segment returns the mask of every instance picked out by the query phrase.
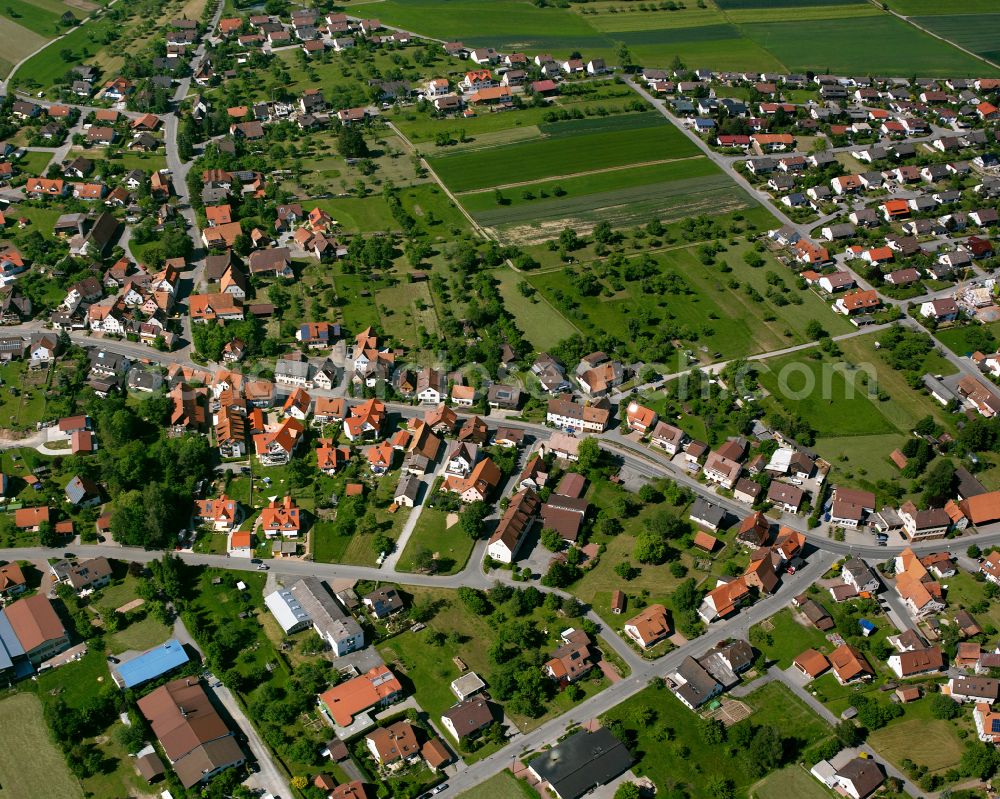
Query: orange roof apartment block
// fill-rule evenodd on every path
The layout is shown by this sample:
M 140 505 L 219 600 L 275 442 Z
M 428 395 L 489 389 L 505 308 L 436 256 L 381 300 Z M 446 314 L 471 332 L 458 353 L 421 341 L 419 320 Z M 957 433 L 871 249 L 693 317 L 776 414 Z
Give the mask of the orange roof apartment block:
M 321 704 L 339 727 L 349 727 L 356 716 L 368 710 L 389 705 L 401 697 L 403 690 L 399 681 L 385 664 L 371 668 L 368 672 L 340 684 L 322 693 L 319 698 Z

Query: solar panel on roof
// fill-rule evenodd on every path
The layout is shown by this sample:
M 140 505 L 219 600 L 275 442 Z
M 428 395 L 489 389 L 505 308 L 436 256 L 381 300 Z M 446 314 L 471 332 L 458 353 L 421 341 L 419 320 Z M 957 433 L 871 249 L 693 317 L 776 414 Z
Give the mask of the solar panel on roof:
M 994 718 L 991 721 L 991 733 L 1000 733 L 1000 719 Z

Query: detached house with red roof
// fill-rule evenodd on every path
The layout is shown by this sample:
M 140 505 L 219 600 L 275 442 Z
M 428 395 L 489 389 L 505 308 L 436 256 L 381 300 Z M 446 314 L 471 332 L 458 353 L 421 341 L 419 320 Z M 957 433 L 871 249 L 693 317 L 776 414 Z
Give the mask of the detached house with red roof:
M 302 528 L 302 518 L 300 509 L 294 505 L 291 496 L 286 495 L 280 502 L 273 498 L 261 513 L 261 522 L 260 527 L 268 539 L 278 536 L 297 538 Z
M 644 435 L 649 433 L 656 425 L 658 420 L 658 416 L 656 412 L 633 401 L 629 403 L 626 409 L 626 421 L 628 428 L 634 432 L 638 432 Z
M 666 609 L 662 604 L 656 604 L 645 607 L 639 614 L 628 620 L 624 626 L 624 633 L 644 649 L 649 649 L 667 638 L 671 633 L 669 621 Z
M 254 435 L 255 452 L 264 466 L 283 465 L 289 462 L 303 436 L 305 428 L 300 421 L 292 417 L 286 417 L 276 429 Z
M 224 494 L 215 499 L 196 500 L 195 505 L 194 517 L 196 522 L 211 526 L 215 532 L 228 532 L 234 529 L 239 522 L 241 515 L 237 501 Z

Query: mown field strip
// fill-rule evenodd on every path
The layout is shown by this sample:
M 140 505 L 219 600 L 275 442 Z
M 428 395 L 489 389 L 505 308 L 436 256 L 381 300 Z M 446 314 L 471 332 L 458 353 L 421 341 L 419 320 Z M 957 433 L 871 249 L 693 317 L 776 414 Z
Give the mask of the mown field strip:
M 562 181 L 589 176 L 638 168 L 644 168 L 686 161 L 705 160 L 705 155 L 694 155 L 683 158 L 669 159 L 663 159 L 637 163 L 613 166 L 559 175 L 551 176 L 547 180 Z M 485 189 L 468 190 L 461 192 L 456 192 L 456 196 L 464 196 L 490 193 L 496 190 L 505 190 L 535 185 L 538 180 L 528 180 L 502 184 Z

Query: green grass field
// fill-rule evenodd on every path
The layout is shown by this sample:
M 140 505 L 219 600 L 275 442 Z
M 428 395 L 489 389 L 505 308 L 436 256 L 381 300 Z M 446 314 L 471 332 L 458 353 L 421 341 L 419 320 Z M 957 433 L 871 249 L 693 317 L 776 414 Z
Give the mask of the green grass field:
M 105 35 L 117 27 L 115 22 L 107 18 L 94 20 L 71 31 L 60 41 L 59 46 L 50 47 L 35 55 L 19 68 L 13 77 L 15 81 L 33 81 L 43 86 L 48 86 L 60 78 L 73 66 L 85 61 L 84 50 L 92 54 L 102 48 Z M 70 61 L 64 60 L 59 53 L 65 50 L 72 52 L 75 57 Z
M 0 701 L 0 712 L 16 726 L 16 734 L 10 728 L 0 749 L 0 799 L 49 799 L 56 796 L 71 799 L 84 796 L 80 785 L 68 770 L 63 756 L 51 741 L 38 698 L 30 694 L 21 693 Z
M 4 16 L 0 16 L 0 39 L 4 44 L 2 55 L 4 64 L 0 70 L 0 74 L 7 75 L 15 63 L 26 57 L 45 44 L 49 38 L 33 31 Z
M 585 129 L 575 121 L 562 123 L 553 127 L 545 139 L 485 149 L 431 157 L 429 161 L 442 180 L 455 192 L 507 184 L 515 180 L 529 182 L 551 177 L 575 174 L 600 169 L 688 156 L 696 153 L 695 146 L 658 114 L 651 112 L 618 118 L 610 117 L 610 121 L 621 119 L 634 120 L 629 127 L 611 126 L 604 130 L 588 125 Z M 584 125 L 591 120 L 580 120 Z
M 499 289 L 507 309 L 516 318 L 518 327 L 535 347 L 540 350 L 547 349 L 577 332 L 576 328 L 543 299 L 538 297 L 530 298 L 524 297 L 516 287 L 525 277 L 508 268 L 498 269 L 494 274 L 499 283 Z
M 425 508 L 417 522 L 416 526 L 402 553 L 397 566 L 400 571 L 415 571 L 413 562 L 417 552 L 424 548 L 436 555 L 438 574 L 453 574 L 463 569 L 475 544 L 474 540 L 463 533 L 457 524 L 450 528 L 446 527 L 446 513 L 432 508 Z
M 791 797 L 798 799 L 830 799 L 838 795 L 829 790 L 808 772 L 807 768 L 800 764 L 794 764 L 774 772 L 755 785 L 750 790 L 750 796 L 756 799 L 787 799 Z
M 846 4 L 850 4 L 852 0 L 715 0 L 715 4 L 721 9 L 725 11 L 746 9 L 775 8 L 796 9 L 791 13 L 797 13 L 800 7 L 824 7 Z M 865 0 L 853 0 L 858 5 L 866 5 Z
M 772 644 L 761 643 L 757 644 L 769 660 L 774 660 L 780 669 L 787 669 L 798 655 L 809 648 L 827 652 L 833 650 L 823 632 L 811 625 L 806 626 L 798 623 L 793 617 L 791 609 L 785 608 L 767 620 L 772 628 L 769 632 Z M 824 600 L 820 596 L 819 600 L 822 604 Z
M 909 759 L 918 765 L 927 766 L 929 773 L 941 773 L 957 766 L 964 748 L 962 741 L 957 737 L 955 725 L 949 721 L 926 718 L 913 718 L 886 727 L 871 733 L 867 742 L 889 760 L 899 766 L 902 760 Z
M 960 356 L 970 355 L 983 345 L 980 341 L 982 332 L 987 331 L 995 336 L 1000 335 L 1000 323 L 994 323 L 983 325 L 973 324 L 936 331 L 935 336 L 954 353 Z
M 812 20 L 806 25 L 796 21 L 743 25 L 742 30 L 746 35 L 774 54 L 789 70 L 810 69 L 821 71 L 870 72 L 874 74 L 912 72 L 916 64 L 921 74 L 927 76 L 978 76 L 992 71 L 978 60 L 890 16 L 870 17 Z
M 820 435 L 868 435 L 892 432 L 895 428 L 876 405 L 877 400 L 868 396 L 866 388 L 860 383 L 857 371 L 843 371 L 837 363 L 810 360 L 799 353 L 764 361 L 768 371 L 760 372 L 760 382 L 767 389 L 774 401 L 790 411 L 810 421 Z
M 524 782 L 514 777 L 510 771 L 505 770 L 460 795 L 459 799 L 537 799 L 540 794 Z
M 914 22 L 940 36 L 960 46 L 995 62 L 1000 58 L 1000 13 L 977 14 L 965 13 L 914 17 Z M 994 4 L 993 11 L 998 8 Z M 949 6 L 948 11 L 954 10 Z
M 65 11 L 70 10 L 68 6 L 64 6 L 60 3 L 55 3 L 56 8 L 61 6 L 62 10 L 57 12 L 54 8 L 46 8 L 47 3 L 28 2 L 24 0 L 5 0 L 3 7 L 3 16 L 20 26 L 49 39 L 53 38 L 61 32 L 58 23 L 60 17 Z M 82 16 L 82 12 L 76 11 L 76 16 Z
M 525 51 L 612 48 L 613 44 L 609 38 L 591 28 L 583 18 L 569 11 L 553 7 L 539 8 L 529 3 L 516 0 L 492 0 L 487 4 L 470 0 L 387 0 L 371 4 L 355 4 L 359 15 L 377 15 L 381 21 L 413 32 L 447 40 L 460 40 L 471 46 L 487 45 L 502 50 L 516 49 Z
M 909 16 L 939 14 L 944 10 L 951 14 L 962 14 L 987 13 L 996 10 L 995 0 L 963 0 L 959 3 L 942 4 L 941 0 L 887 0 L 889 7 L 898 13 Z

